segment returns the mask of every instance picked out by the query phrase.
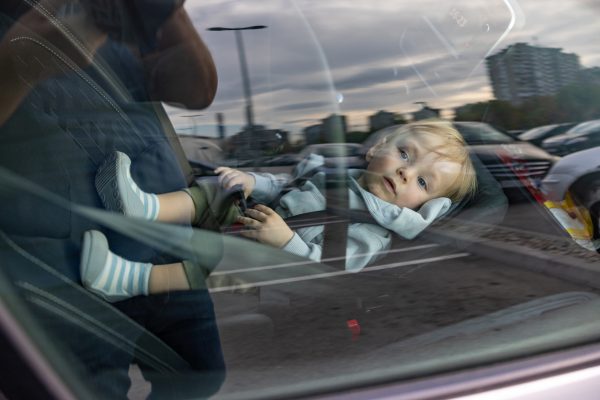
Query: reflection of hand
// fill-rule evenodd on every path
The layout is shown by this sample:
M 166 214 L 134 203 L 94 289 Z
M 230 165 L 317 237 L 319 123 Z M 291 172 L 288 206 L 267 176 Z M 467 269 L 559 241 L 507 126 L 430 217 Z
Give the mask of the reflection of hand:
M 19 77 L 31 84 L 36 84 L 52 76 L 70 70 L 65 63 L 72 67 L 84 67 L 91 63 L 93 55 L 98 48 L 106 40 L 106 35 L 99 32 L 89 20 L 87 16 L 81 13 L 58 19 L 54 17 L 56 10 L 67 2 L 64 0 L 46 0 L 41 2 L 22 16 L 4 36 L 0 45 L 0 58 L 2 65 L 6 67 L 9 61 L 13 63 L 13 79 Z
M 242 185 L 244 192 L 246 198 L 251 194 L 254 188 L 255 184 L 255 178 L 251 175 L 247 173 L 234 169 L 226 167 L 219 167 L 214 171 L 219 175 L 218 180 L 219 184 L 225 189 L 230 189 L 236 185 Z
M 247 209 L 246 212 L 247 217 L 238 217 L 238 221 L 250 229 L 240 232 L 243 236 L 257 240 L 262 243 L 281 248 L 287 244 L 293 237 L 294 233 L 282 218 L 282 217 L 269 207 L 262 205 L 257 205 L 252 209 Z

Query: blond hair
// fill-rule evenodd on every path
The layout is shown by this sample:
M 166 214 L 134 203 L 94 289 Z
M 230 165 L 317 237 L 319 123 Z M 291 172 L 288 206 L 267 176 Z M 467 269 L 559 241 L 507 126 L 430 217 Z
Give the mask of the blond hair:
M 461 169 L 458 175 L 454 181 L 449 183 L 447 191 L 443 196 L 449 198 L 454 202 L 460 201 L 466 197 L 475 195 L 477 185 L 477 179 L 475 170 L 470 158 L 469 151 L 466 143 L 463 137 L 453 126 L 450 122 L 437 119 L 428 119 L 403 125 L 394 131 L 387 135 L 374 146 L 369 153 L 381 146 L 388 141 L 406 136 L 426 134 L 441 139 L 442 144 L 433 148 L 427 149 L 438 154 L 442 159 L 455 162 L 461 165 Z

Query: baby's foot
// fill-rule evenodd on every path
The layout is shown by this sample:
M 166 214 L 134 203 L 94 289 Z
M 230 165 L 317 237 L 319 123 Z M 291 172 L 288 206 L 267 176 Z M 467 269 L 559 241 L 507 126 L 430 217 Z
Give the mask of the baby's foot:
M 150 273 L 152 265 L 148 263 L 132 262 L 116 255 L 109 250 L 106 238 L 100 231 L 91 230 L 85 232 L 82 247 L 80 270 L 83 285 L 89 290 L 110 302 L 118 301 L 138 295 L 147 295 Z
M 127 216 L 139 217 L 154 220 L 157 218 L 159 210 L 159 202 L 158 197 L 154 194 L 143 192 L 133 180 L 130 174 L 130 170 L 131 160 L 127 155 L 121 152 L 115 151 L 103 164 L 97 172 L 95 182 L 97 190 L 106 209 L 122 213 Z

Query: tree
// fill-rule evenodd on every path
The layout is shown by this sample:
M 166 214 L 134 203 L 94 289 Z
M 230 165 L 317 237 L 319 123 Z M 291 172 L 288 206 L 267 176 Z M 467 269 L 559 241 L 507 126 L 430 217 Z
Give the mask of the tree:
M 495 100 L 464 105 L 455 110 L 455 121 L 477 121 L 489 123 L 507 130 L 528 129 L 538 126 L 564 122 L 581 121 L 600 118 L 600 85 L 594 84 L 572 84 L 561 89 L 556 95 L 531 97 L 517 106 L 505 101 Z

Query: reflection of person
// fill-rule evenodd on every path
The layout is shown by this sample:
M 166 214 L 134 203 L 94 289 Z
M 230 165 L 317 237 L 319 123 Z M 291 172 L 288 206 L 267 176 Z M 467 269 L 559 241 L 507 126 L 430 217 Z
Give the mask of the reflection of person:
M 41 12 L 39 8 L 60 9 L 67 6 L 69 2 L 64 0 L 43 0 L 38 7 L 29 9 L 20 16 L 3 35 L 0 44 L 0 86 L 4 88 L 0 93 L 0 126 L 6 121 L 33 88 L 48 79 L 65 72 L 65 65 L 72 69 L 84 68 L 91 63 L 99 48 L 105 44 L 109 35 L 98 27 L 89 14 L 79 12 L 52 20 Z M 181 2 L 168 0 L 160 2 L 151 1 L 149 5 L 141 4 L 147 11 L 160 4 L 160 10 L 169 18 L 161 17 L 161 25 L 155 28 L 160 32 L 150 44 L 146 43 L 141 59 L 146 80 L 145 84 L 149 99 L 180 104 L 188 108 L 201 109 L 211 104 L 217 88 L 217 74 L 210 52 L 197 33 Z M 54 52 L 64 59 L 66 65 L 54 62 L 45 62 L 50 52 Z M 10 1 L 6 8 L 18 9 L 19 1 Z M 97 7 L 105 6 L 104 2 L 88 0 L 89 6 L 98 3 Z M 74 31 L 78 38 L 69 37 L 66 31 Z M 145 0 L 136 0 L 138 4 Z
M 93 177 L 101 161 L 116 150 L 127 151 L 137 162 L 132 174 L 138 182 L 158 192 L 173 191 L 187 183 L 151 101 L 165 101 L 203 109 L 213 101 L 217 84 L 216 70 L 211 56 L 178 0 L 85 1 L 59 0 L 3 0 L 0 7 L 0 166 L 19 175 L 22 179 L 56 195 L 67 205 L 72 203 L 93 207 L 103 207 L 93 184 Z M 30 194 L 10 192 L 3 186 L 0 192 L 0 229 L 20 244 L 27 256 L 53 268 L 58 274 L 47 276 L 33 266 L 16 271 L 18 282 L 42 275 L 48 281 L 57 275 L 78 284 L 82 232 L 101 228 L 116 248 L 128 257 L 156 262 L 168 262 L 166 255 L 60 206 Z M 119 311 L 108 317 L 117 321 L 127 315 L 178 353 L 190 366 L 188 378 L 181 387 L 173 387 L 174 374 L 154 374 L 146 376 L 152 383 L 153 395 L 160 396 L 159 379 L 166 379 L 169 392 L 176 393 L 187 385 L 196 397 L 204 397 L 216 391 L 224 379 L 224 364 L 211 297 L 206 290 L 123 301 L 114 305 Z M 55 337 L 76 356 L 106 397 L 125 398 L 129 384 L 127 375 L 132 356 L 81 327 L 73 327 L 68 320 L 54 317 L 39 320 L 44 332 Z M 69 8 L 77 3 L 135 9 L 130 16 L 139 19 L 134 23 L 125 17 L 114 26 L 143 29 L 145 34 L 121 38 L 103 29 L 111 25 L 108 19 L 102 27 L 85 8 Z M 44 287 L 64 287 L 64 279 L 53 285 L 42 281 Z M 64 340 L 73 333 L 79 337 L 78 341 Z M 119 331 L 131 343 L 137 339 Z M 57 290 L 53 294 L 60 298 L 64 292 Z M 78 311 L 98 310 L 92 306 Z M 89 315 L 90 320 L 105 316 Z M 103 10 L 110 19 L 110 10 Z M 137 42 L 144 35 L 144 43 Z
M 463 138 L 447 122 L 429 121 L 406 125 L 371 148 L 367 155 L 369 163 L 366 171 L 355 171 L 350 180 L 350 208 L 367 209 L 379 225 L 351 223 L 348 234 L 346 269 L 358 272 L 390 245 L 392 231 L 410 240 L 449 209 L 450 205 L 473 193 L 476 185 L 476 178 Z M 204 285 L 204 276 L 197 271 L 201 269 L 188 262 L 160 265 L 128 261 L 109 251 L 107 240 L 98 232 L 86 232 L 81 269 L 84 283 L 90 290 L 111 301 L 137 295 L 200 287 Z M 99 170 L 96 183 L 106 207 L 133 216 L 170 223 L 191 223 L 200 227 L 214 196 L 210 187 L 195 187 L 181 191 L 157 195 L 141 191 L 129 174 L 130 162 L 126 154 L 118 153 Z M 244 236 L 316 261 L 320 261 L 322 241 L 322 227 L 301 228 L 293 232 L 285 222 L 283 217 L 324 209 L 325 201 L 320 191 L 323 175 L 319 173 L 301 187 L 285 194 L 280 200 L 275 210 L 260 204 L 241 215 L 236 207 L 227 208 L 219 218 L 223 224 L 238 222 L 245 225 Z M 246 196 L 251 194 L 255 200 L 267 203 L 275 199 L 286 181 L 269 174 L 255 174 L 222 167 L 216 170 L 221 186 L 226 189 L 241 184 Z M 311 164 L 319 161 L 315 156 L 301 163 L 298 169 L 300 174 L 311 168 Z
M 106 41 L 106 34 L 100 31 L 86 19 L 86 15 L 80 14 L 71 17 L 63 23 L 80 28 L 84 48 L 75 48 L 59 28 L 36 8 L 27 7 L 17 21 L 9 21 L 7 16 L 0 17 L 0 26 L 3 26 L 2 39 L 0 43 L 0 87 L 4 87 L 0 94 L 0 126 L 9 118 L 23 100 L 35 86 L 51 77 L 62 73 L 63 69 L 60 64 L 46 62 L 50 47 L 46 44 L 51 43 L 53 51 L 63 55 L 74 67 L 84 67 L 90 64 L 94 53 Z M 20 1 L 10 1 L 3 5 L 0 11 L 21 11 Z M 50 1 L 41 1 L 39 7 L 58 6 L 65 2 L 60 0 Z M 40 60 L 37 62 L 27 62 L 31 60 Z

